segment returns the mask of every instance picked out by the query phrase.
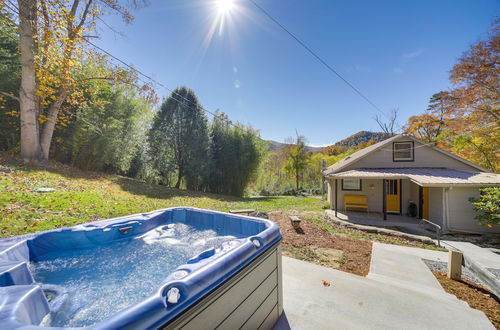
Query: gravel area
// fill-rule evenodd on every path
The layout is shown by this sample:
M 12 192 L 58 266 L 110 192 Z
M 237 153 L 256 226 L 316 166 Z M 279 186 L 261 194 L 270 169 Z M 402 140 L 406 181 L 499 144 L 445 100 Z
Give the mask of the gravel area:
M 436 271 L 441 272 L 446 274 L 448 271 L 448 267 L 447 262 L 431 261 L 433 260 L 422 259 L 427 266 L 429 267 L 431 271 Z M 477 278 L 473 272 L 472 272 L 467 268 L 463 266 L 462 267 L 462 278 L 466 279 L 477 284 L 482 285 L 484 286 L 485 284 Z M 495 270 L 499 273 L 497 274 L 500 275 L 500 270 Z

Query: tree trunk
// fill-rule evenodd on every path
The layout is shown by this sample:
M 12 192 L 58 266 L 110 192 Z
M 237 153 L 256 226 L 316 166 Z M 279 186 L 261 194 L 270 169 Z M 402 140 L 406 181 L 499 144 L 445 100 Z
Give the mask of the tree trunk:
M 21 61 L 22 65 L 21 80 L 19 95 L 21 130 L 21 156 L 25 162 L 37 161 L 41 153 L 40 145 L 37 122 L 36 83 L 36 78 L 34 60 L 34 23 L 36 8 L 36 1 L 28 0 L 18 0 L 19 14 L 19 24 Z
M 299 188 L 299 171 L 297 168 L 296 173 L 296 190 L 298 194 Z
M 67 89 L 63 89 L 55 101 L 50 105 L 48 113 L 48 121 L 46 121 L 41 132 L 40 143 L 41 150 L 40 159 L 43 162 L 47 161 L 49 157 L 49 153 L 53 134 L 57 120 L 58 114 L 63 103 L 66 98 L 68 93 Z
M 183 174 L 183 170 L 179 169 L 178 173 L 178 177 L 177 181 L 175 185 L 175 188 L 178 189 L 180 188 L 180 185 L 182 180 Z
M 175 185 L 175 188 L 178 189 L 180 188 L 180 185 L 182 178 L 181 174 L 179 173 L 177 181 Z

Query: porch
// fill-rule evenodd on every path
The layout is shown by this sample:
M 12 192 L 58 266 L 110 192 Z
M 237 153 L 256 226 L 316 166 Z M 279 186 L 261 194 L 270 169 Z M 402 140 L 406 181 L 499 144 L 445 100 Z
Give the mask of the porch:
M 351 223 L 370 226 L 383 227 L 404 227 L 413 228 L 411 227 L 419 228 L 420 220 L 415 217 L 409 217 L 404 215 L 394 214 L 386 214 L 386 220 L 384 220 L 384 216 L 382 213 L 374 212 L 342 211 L 338 210 L 336 213 L 336 217 L 341 220 L 347 221 Z M 334 214 L 336 212 L 330 212 Z

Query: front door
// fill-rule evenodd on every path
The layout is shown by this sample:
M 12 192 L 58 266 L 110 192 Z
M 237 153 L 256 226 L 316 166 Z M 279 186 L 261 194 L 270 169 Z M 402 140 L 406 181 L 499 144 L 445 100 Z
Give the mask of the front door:
M 401 207 L 400 209 L 401 203 L 401 183 L 400 185 L 401 180 L 395 179 L 397 180 L 386 180 L 387 187 L 386 188 L 387 194 L 386 198 L 387 212 L 392 213 L 398 213 L 398 215 L 401 211 Z
M 422 195 L 423 200 L 422 203 L 423 213 L 422 215 L 424 219 L 428 220 L 429 218 L 429 188 L 427 187 L 423 187 L 423 197 Z

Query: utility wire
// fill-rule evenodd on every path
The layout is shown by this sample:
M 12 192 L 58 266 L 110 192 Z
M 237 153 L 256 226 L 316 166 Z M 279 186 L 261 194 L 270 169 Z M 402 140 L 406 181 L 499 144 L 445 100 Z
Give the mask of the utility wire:
M 214 117 L 224 118 L 223 117 L 205 108 L 199 104 L 196 104 L 192 101 L 163 84 L 130 65 L 124 61 L 102 48 L 96 45 L 90 41 L 86 39 L 84 39 L 87 43 L 91 45 L 95 48 L 106 54 L 135 72 L 160 86 L 175 95 L 181 98 L 185 101 L 197 106 L 204 111 L 210 114 Z M 230 120 L 226 120 L 228 124 L 232 125 L 236 127 Z M 174 98 L 178 103 L 179 99 Z
M 19 15 L 19 12 L 17 7 L 9 1 L 7 0 L 9 3 L 8 5 L 7 2 L 4 2 L 3 5 L 7 8 L 9 9 L 16 14 Z M 10 7 L 9 5 L 10 3 Z
M 314 51 L 304 42 L 300 39 L 294 34 L 275 18 L 267 11 L 253 0 L 248 0 L 266 16 L 283 30 L 301 46 L 322 64 L 331 72 L 339 78 L 368 103 L 375 109 L 381 113 L 385 116 L 389 116 L 382 110 L 372 101 L 357 88 L 345 78 L 336 70 L 330 65 L 320 56 Z

